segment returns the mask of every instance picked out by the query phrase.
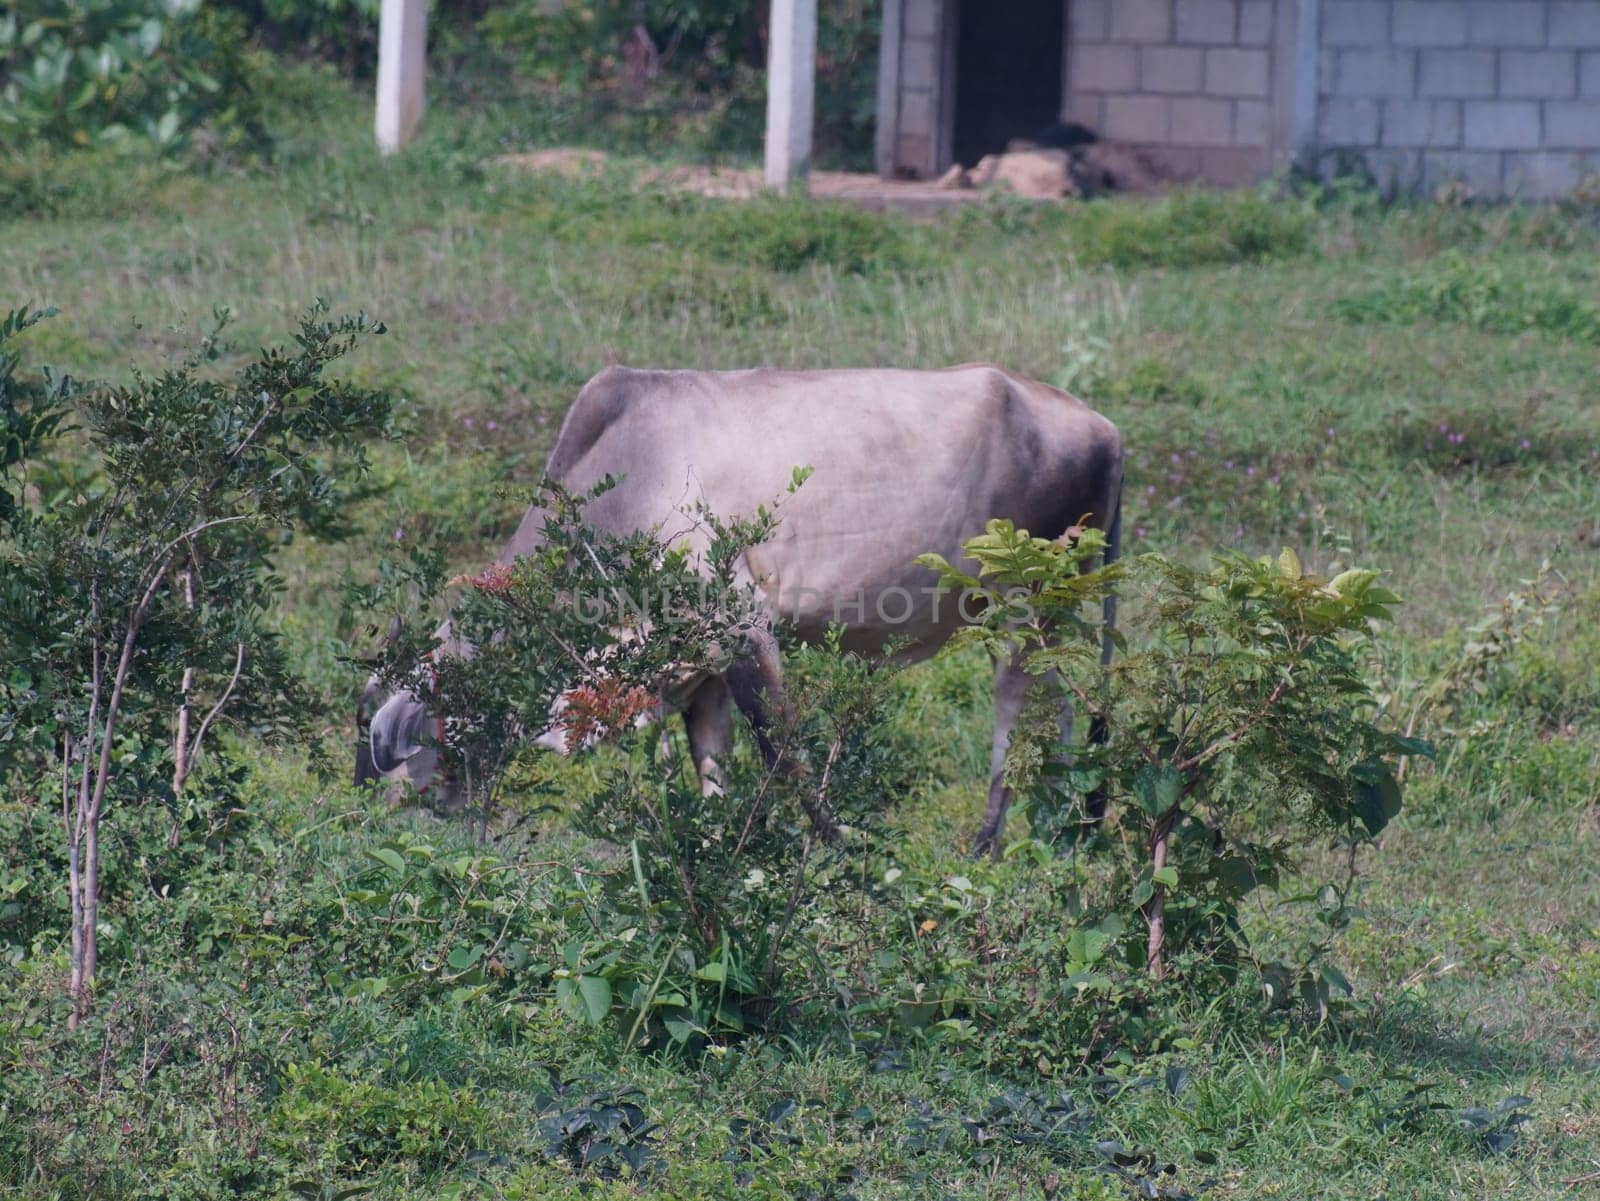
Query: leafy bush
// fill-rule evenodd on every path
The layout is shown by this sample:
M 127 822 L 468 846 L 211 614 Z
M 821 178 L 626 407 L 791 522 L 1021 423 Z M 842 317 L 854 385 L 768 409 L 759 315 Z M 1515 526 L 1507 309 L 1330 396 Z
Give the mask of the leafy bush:
M 583 524 L 582 507 L 616 486 L 608 476 L 585 496 L 574 496 L 548 480 L 531 499 L 544 518 L 539 551 L 449 582 L 465 586 L 451 608 L 448 628 L 439 634 L 421 632 L 429 623 L 401 621 L 377 666 L 382 682 L 412 694 L 436 720 L 436 740 L 464 801 L 488 825 L 505 772 L 529 739 L 548 729 L 563 695 L 569 704 L 562 718 L 572 746 L 629 728 L 663 688 L 682 687 L 722 668 L 742 651 L 756 616 L 753 587 L 734 584 L 738 555 L 769 528 L 773 518 L 764 510 L 754 521 L 725 526 L 705 511 L 685 515 L 712 532 L 702 576 L 687 545 L 668 547 L 647 532 L 621 537 L 604 535 Z M 408 610 L 416 597 L 430 601 L 442 584 L 442 555 L 421 547 L 406 567 L 391 567 L 392 579 L 355 592 L 360 604 Z M 415 587 L 412 593 L 385 591 L 396 579 Z
M 146 154 L 134 140 L 81 148 L 35 143 L 24 153 L 0 155 L 0 217 L 28 216 L 83 219 L 121 216 L 135 206 L 147 213 L 161 210 L 164 201 L 181 188 L 183 165 L 172 157 Z
M 194 143 L 203 128 L 219 145 L 257 147 L 266 141 L 254 98 L 255 70 L 245 50 L 242 24 L 233 16 L 191 0 L 21 0 L 0 17 L 0 127 L 11 138 L 73 147 L 142 137 L 167 150 Z
M 884 734 L 890 674 L 834 647 L 797 651 L 791 662 L 788 702 L 766 733 L 771 761 L 734 756 L 704 781 L 680 745 L 647 738 L 631 757 L 613 762 L 576 817 L 582 832 L 617 848 L 623 861 L 604 870 L 592 933 L 564 944 L 552 970 L 557 1000 L 574 1018 L 598 1026 L 621 1004 L 631 1040 L 685 1043 L 751 1029 L 783 1015 L 791 936 L 798 916 L 896 793 L 913 759 Z M 609 481 L 586 498 L 573 497 L 548 483 L 539 495 L 544 541 L 538 552 L 460 580 L 468 586 L 452 609 L 447 640 L 398 635 L 385 653 L 380 675 L 414 694 L 438 723 L 435 738 L 485 836 L 504 779 L 530 737 L 555 722 L 570 748 L 625 732 L 664 695 L 722 669 L 743 653 L 760 623 L 754 593 L 734 581 L 743 549 L 769 535 L 776 519 L 764 508 L 752 521 L 727 524 L 700 509 L 690 516 L 710 535 L 703 563 L 645 533 L 626 538 L 605 535 L 582 523 L 582 505 L 603 496 Z M 438 952 L 454 977 L 467 975 L 507 937 L 497 939 Z M 400 871 L 410 851 L 379 851 Z M 377 904 L 397 903 L 386 891 Z
M 624 0 L 560 0 L 556 3 L 517 3 L 496 8 L 484 17 L 482 27 L 494 44 L 519 51 L 521 64 L 526 70 L 549 81 L 576 86 L 622 78 L 639 88 L 667 68 L 682 72 L 705 83 L 726 82 L 735 63 L 758 52 L 760 28 L 758 10 L 738 0 L 715 0 L 701 4 L 656 3 L 641 5 Z
M 375 65 L 378 21 L 382 0 L 210 0 L 239 16 L 252 33 L 275 51 L 314 55 L 332 61 L 348 74 L 366 73 Z
M 1095 400 L 1133 409 L 1146 404 L 1186 406 L 1198 410 L 1215 402 L 1215 389 L 1192 373 L 1161 358 L 1145 356 L 1135 360 L 1124 370 L 1095 378 L 1087 384 L 1086 390 Z
M 1028 813 L 1036 835 L 1049 840 L 1103 838 L 1118 865 L 1116 885 L 1099 920 L 1080 929 L 1072 955 L 1081 987 L 1098 984 L 1099 969 L 1136 913 L 1148 930 L 1142 961 L 1153 979 L 1163 979 L 1171 951 L 1189 949 L 1225 958 L 1240 952 L 1239 904 L 1252 890 L 1272 882 L 1314 831 L 1336 830 L 1351 846 L 1378 835 L 1401 808 L 1391 756 L 1432 753 L 1427 743 L 1386 733 L 1367 720 L 1375 701 L 1361 670 L 1361 654 L 1398 598 L 1377 585 L 1378 572 L 1351 568 L 1326 581 L 1306 574 L 1291 550 L 1275 561 L 1220 555 L 1208 570 L 1185 566 L 1153 555 L 1083 573 L 1085 561 L 1103 548 L 1103 534 L 1087 529 L 1070 549 L 996 521 L 963 548 L 980 565 L 977 577 L 956 570 L 937 556 L 923 558 L 952 588 L 973 590 L 990 599 L 989 623 L 958 634 L 958 642 L 980 641 L 998 654 L 1023 653 L 1028 671 L 1042 678 L 1007 753 L 1007 782 L 1032 797 Z M 1083 613 L 1118 585 L 1135 592 L 1139 642 L 1105 666 L 1098 625 Z M 1055 760 L 1058 703 L 1063 690 L 1085 708 L 1100 731 L 1069 765 Z M 1276 997 L 1303 985 L 1321 1006 L 1343 977 L 1325 965 L 1314 975 L 1268 964 L 1263 981 Z
M 273 1152 L 310 1173 L 358 1176 L 397 1158 L 412 1162 L 426 1171 L 457 1163 L 484 1140 L 485 1114 L 472 1090 L 437 1080 L 415 1080 L 398 1084 L 358 1079 L 315 1062 L 286 1064 L 280 1091 L 267 1118 L 267 1143 Z
M 61 992 L 35 972 L 14 977 L 0 1007 L 0 1116 L 0 1180 L 18 1184 L 25 1170 L 72 1182 L 71 1196 L 221 1201 L 260 1186 L 277 1172 L 258 1158 L 260 1129 L 256 1103 L 272 1050 L 256 1040 L 256 1024 L 241 993 L 227 981 L 146 971 L 126 971 L 113 997 L 90 1019 L 95 1056 L 76 1055 L 85 1040 L 65 1033 L 54 1019 Z M 147 1138 L 165 1144 L 158 1158 L 142 1152 Z
M 660 0 L 556 0 L 517 0 L 491 8 L 478 24 L 493 49 L 514 59 L 520 72 L 563 92 L 582 95 L 588 105 L 605 113 L 598 124 L 633 128 L 648 124 L 653 134 L 639 146 L 656 146 L 698 121 L 710 124 L 700 136 L 703 152 L 755 152 L 759 146 L 766 52 L 764 9 L 734 0 L 689 4 Z M 860 166 L 869 162 L 875 121 L 878 7 L 863 0 L 824 0 L 819 7 L 817 61 L 817 134 L 819 157 Z
M 1425 320 L 1465 325 L 1472 329 L 1505 334 L 1536 332 L 1555 339 L 1586 345 L 1600 345 L 1600 305 L 1578 290 L 1554 281 L 1534 282 L 1519 276 L 1509 276 L 1498 264 L 1474 261 L 1453 250 L 1422 275 L 1394 277 L 1375 290 L 1334 301 L 1330 312 L 1352 323 L 1408 325 Z
M 1222 264 L 1274 261 L 1302 257 L 1313 250 L 1317 216 L 1311 204 L 1255 192 L 1180 191 L 1153 201 L 1099 200 L 1080 205 L 1019 207 L 1008 204 L 967 206 L 957 218 L 957 226 L 1015 225 L 1049 231 L 1060 238 L 1063 251 L 1082 265 L 1108 264 L 1127 269 L 1154 267 L 1185 268 Z
M 293 349 L 268 349 L 230 381 L 205 379 L 201 364 L 219 353 L 215 331 L 199 353 L 157 377 L 136 376 L 132 386 L 83 389 L 47 371 L 41 383 L 19 389 L 14 355 L 0 357 L 0 415 L 7 435 L 0 463 L 0 633 L 9 652 L 0 691 L 7 717 L 0 739 L 0 780 L 26 797 L 52 796 L 65 827 L 75 1023 L 89 1009 L 98 956 L 102 816 L 120 804 L 162 803 L 172 811 L 172 840 L 178 840 L 207 733 L 246 727 L 268 737 L 303 728 L 310 710 L 269 615 L 283 582 L 272 572 L 275 553 L 296 531 L 338 537 L 347 483 L 366 468 L 362 439 L 388 431 L 393 409 L 386 395 L 327 379 L 324 370 L 375 329 L 363 317 L 329 321 L 319 306 L 303 319 Z M 92 465 L 68 490 L 47 494 L 32 486 L 50 440 L 69 416 L 80 422 Z M 31 322 L 16 312 L 0 323 L 0 346 Z M 212 774 L 211 787 L 226 792 L 227 775 Z

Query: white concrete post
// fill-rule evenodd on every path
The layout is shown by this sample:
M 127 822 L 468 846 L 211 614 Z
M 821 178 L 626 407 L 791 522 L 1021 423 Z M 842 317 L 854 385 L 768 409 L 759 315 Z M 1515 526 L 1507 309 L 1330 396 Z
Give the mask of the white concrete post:
M 813 128 L 817 23 L 817 0 L 772 0 L 770 15 L 767 109 L 764 179 L 767 187 L 782 193 L 798 180 L 802 185 L 810 166 Z
M 391 155 L 403 148 L 413 136 L 423 114 L 426 34 L 426 0 L 382 0 L 380 23 L 375 129 L 380 152 Z

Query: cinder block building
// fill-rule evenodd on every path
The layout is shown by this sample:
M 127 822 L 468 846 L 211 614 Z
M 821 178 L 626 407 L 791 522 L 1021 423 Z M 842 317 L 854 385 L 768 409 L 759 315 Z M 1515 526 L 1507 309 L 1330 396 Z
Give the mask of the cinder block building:
M 1600 0 L 884 0 L 878 103 L 877 169 L 888 177 L 928 178 L 1061 124 L 1079 124 L 1100 138 L 1138 147 L 1171 178 L 1237 186 L 1296 162 L 1323 173 L 1363 167 L 1387 187 L 1428 187 L 1458 179 L 1484 195 L 1550 196 L 1567 192 L 1586 174 L 1600 171 Z

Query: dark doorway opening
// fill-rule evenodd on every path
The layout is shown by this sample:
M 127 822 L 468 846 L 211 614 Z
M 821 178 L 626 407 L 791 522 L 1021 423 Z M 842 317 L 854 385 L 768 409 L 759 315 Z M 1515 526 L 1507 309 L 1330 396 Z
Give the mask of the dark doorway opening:
M 969 168 L 985 154 L 1003 151 L 1012 138 L 1033 138 L 1057 125 L 1062 97 L 1065 0 L 960 0 L 957 28 L 953 159 Z

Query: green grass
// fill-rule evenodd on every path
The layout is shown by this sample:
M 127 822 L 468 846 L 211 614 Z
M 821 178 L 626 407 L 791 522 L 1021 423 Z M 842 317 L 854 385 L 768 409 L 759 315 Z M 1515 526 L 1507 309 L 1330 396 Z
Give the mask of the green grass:
M 290 127 L 276 168 L 196 174 L 93 159 L 5 166 L 0 187 L 0 305 L 54 303 L 63 314 L 30 335 L 32 358 L 112 380 L 183 352 L 220 304 L 235 310 L 240 351 L 279 336 L 312 296 L 377 315 L 391 330 L 350 369 L 408 397 L 413 436 L 379 460 L 390 493 L 355 515 L 369 533 L 352 545 L 288 550 L 286 632 L 329 693 L 334 741 L 358 683 L 331 658 L 332 583 L 402 531 L 451 538 L 466 565 L 488 556 L 519 515 L 499 486 L 532 483 L 576 387 L 610 361 L 669 366 L 939 366 L 978 358 L 1072 384 L 1122 426 L 1130 447 L 1129 546 L 1195 556 L 1222 545 L 1264 554 L 1290 543 L 1316 568 L 1352 549 L 1408 598 L 1383 675 L 1392 715 L 1403 725 L 1421 688 L 1463 661 L 1468 629 L 1547 558 L 1560 577 L 1564 607 L 1429 719 L 1441 765 L 1412 769 L 1409 811 L 1360 862 L 1359 918 L 1334 948 L 1358 995 L 1321 1030 L 1262 1010 L 1245 990 L 1171 1015 L 1161 1047 L 1097 1082 L 1014 1042 L 998 1014 L 974 1010 L 969 1027 L 892 1031 L 887 1042 L 815 1036 L 757 1039 L 690 1061 L 624 1051 L 624 1031 L 579 1029 L 537 988 L 472 999 L 381 992 L 352 966 L 387 950 L 344 897 L 383 841 L 409 828 L 455 854 L 470 849 L 455 826 L 372 807 L 309 774 L 300 759 L 260 753 L 239 832 L 172 864 L 159 857 L 160 815 L 116 814 L 105 994 L 89 1038 L 67 1039 L 56 1021 L 63 949 L 0 922 L 0 1022 L 10 1083 L 1 1088 L 0 1187 L 33 1197 L 324 1195 L 361 1183 L 379 1197 L 724 1196 L 1097 1198 L 1126 1195 L 1095 1142 L 1149 1149 L 1159 1185 L 1234 1197 L 1572 1197 L 1600 1167 L 1600 825 L 1597 815 L 1600 394 L 1592 322 L 1600 278 L 1593 214 L 1213 196 L 1042 209 L 999 204 L 930 223 L 775 200 L 745 207 L 637 192 L 624 180 L 553 183 L 482 166 L 517 122 L 437 109 L 417 150 L 385 163 L 368 147 L 363 101 L 350 95 Z M 898 807 L 895 861 L 933 884 L 957 874 L 994 891 L 996 923 L 1059 912 L 1047 872 L 967 861 L 988 741 L 981 664 L 951 660 L 908 674 L 901 719 L 927 743 L 927 788 Z M 630 1089 L 659 1134 L 645 1184 L 581 1177 L 536 1134 L 542 1116 L 587 1093 L 616 1102 Z M 0 901 L 19 879 L 32 915 L 53 913 L 50 816 L 4 797 L 7 820 L 32 832 L 0 857 Z M 1517 1144 L 1497 1156 L 1457 1118 L 1517 1094 L 1531 1098 Z M 541 817 L 524 857 L 541 862 L 575 853 L 559 812 Z M 1251 920 L 1262 945 L 1293 933 L 1291 918 L 1265 901 Z M 1054 1021 L 1047 1011 L 1022 1033 L 1047 1045 Z

